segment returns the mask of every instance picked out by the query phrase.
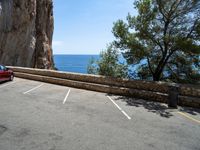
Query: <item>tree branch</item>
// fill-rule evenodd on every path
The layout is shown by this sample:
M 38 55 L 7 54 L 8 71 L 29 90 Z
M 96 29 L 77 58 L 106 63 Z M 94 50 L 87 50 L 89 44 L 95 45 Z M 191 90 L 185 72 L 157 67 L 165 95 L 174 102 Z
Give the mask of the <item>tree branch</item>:
M 168 68 L 176 79 L 177 80 L 181 79 L 177 76 L 177 74 L 172 70 L 174 69 L 170 69 L 172 68 L 168 65 L 167 66 Z
M 186 38 L 190 38 L 190 37 L 192 33 L 195 29 L 195 27 L 197 24 L 199 20 L 200 19 L 196 19 L 190 31 L 187 35 Z
M 147 55 L 148 66 L 150 71 L 152 75 L 154 74 L 150 61 L 148 56 Z
M 165 21 L 166 17 L 167 18 L 165 14 L 162 9 L 163 9 L 162 6 L 162 5 L 160 0 L 156 0 L 157 4 L 158 4 L 158 8 L 164 19 L 164 23 Z

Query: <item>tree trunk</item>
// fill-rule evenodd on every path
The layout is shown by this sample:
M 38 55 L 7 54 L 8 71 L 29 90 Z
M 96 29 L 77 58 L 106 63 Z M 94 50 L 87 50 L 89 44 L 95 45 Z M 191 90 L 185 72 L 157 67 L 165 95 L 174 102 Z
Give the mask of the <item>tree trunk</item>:
M 161 74 L 155 73 L 157 74 L 153 74 L 153 81 L 160 81 L 161 77 Z
M 153 81 L 160 81 L 161 80 L 161 76 L 163 72 L 164 67 L 164 63 L 160 68 L 156 69 L 158 71 L 154 72 L 153 77 Z

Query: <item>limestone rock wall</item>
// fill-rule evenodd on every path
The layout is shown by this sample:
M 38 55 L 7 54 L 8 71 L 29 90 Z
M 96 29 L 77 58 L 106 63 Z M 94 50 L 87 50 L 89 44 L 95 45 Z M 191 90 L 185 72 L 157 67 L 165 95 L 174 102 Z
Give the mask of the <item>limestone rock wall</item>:
M 0 0 L 0 64 L 26 67 L 51 69 L 53 68 L 52 47 L 53 23 L 53 4 L 52 0 Z

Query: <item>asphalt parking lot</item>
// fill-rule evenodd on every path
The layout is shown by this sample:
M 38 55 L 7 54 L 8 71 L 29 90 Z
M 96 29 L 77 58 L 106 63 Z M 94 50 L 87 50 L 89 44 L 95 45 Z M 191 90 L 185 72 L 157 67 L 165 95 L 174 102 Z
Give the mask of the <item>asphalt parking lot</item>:
M 179 109 L 170 109 L 164 104 L 136 99 L 83 90 L 23 79 L 15 78 L 14 82 L 8 82 L 0 84 L 0 150 L 200 150 L 200 109 L 196 109 L 183 107 L 179 107 Z

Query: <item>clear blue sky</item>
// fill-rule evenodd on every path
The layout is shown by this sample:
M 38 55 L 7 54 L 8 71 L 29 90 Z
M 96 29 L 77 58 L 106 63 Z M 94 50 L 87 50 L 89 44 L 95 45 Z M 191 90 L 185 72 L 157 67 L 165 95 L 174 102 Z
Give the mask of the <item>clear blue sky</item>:
M 125 19 L 128 13 L 134 14 L 135 13 L 133 5 L 133 0 L 54 0 L 54 16 L 55 18 L 53 44 L 53 48 L 54 54 L 99 54 L 100 51 L 106 48 L 106 45 L 110 42 L 112 42 L 114 38 L 112 32 L 113 23 L 119 19 Z

